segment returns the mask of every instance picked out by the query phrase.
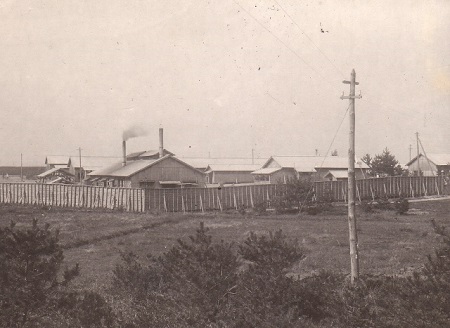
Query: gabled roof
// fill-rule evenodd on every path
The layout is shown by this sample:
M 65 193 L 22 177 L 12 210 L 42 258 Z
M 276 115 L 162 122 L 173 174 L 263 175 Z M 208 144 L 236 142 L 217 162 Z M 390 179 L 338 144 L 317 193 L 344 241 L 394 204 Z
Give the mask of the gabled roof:
M 169 154 L 161 158 L 155 159 L 146 159 L 127 162 L 127 165 L 123 166 L 121 161 L 119 162 L 101 169 L 95 171 L 88 174 L 90 176 L 100 176 L 117 177 L 126 178 L 138 173 L 141 171 L 169 158 L 171 158 L 176 161 L 202 174 L 204 173 L 198 170 L 186 163 Z
M 281 170 L 282 168 L 280 167 L 278 168 L 262 168 L 255 171 L 250 174 L 266 175 L 269 175 Z
M 331 175 L 337 179 L 341 179 L 346 178 L 347 180 L 348 176 L 348 171 L 346 170 L 331 170 L 324 176 L 327 177 L 330 175 Z
M 68 172 L 67 168 L 59 168 L 55 167 L 55 168 L 50 169 L 36 176 L 39 178 L 45 178 L 52 175 L 57 172 L 59 172 L 64 175 L 71 176 L 73 176 L 73 174 L 69 172 Z
M 39 178 L 44 178 L 50 175 L 59 170 L 59 168 L 53 168 L 51 169 L 46 171 L 36 176 Z
M 273 156 L 262 166 L 264 167 L 268 165 L 272 160 L 276 163 L 281 167 L 286 168 L 293 168 L 299 172 L 314 172 L 318 169 L 348 169 L 348 158 L 344 157 L 332 156 L 325 157 L 319 156 Z M 355 164 L 355 168 L 369 169 L 369 168 L 366 164 L 359 160 L 356 160 Z
M 62 156 L 47 156 L 45 162 L 46 165 L 66 165 L 66 166 L 70 165 L 71 161 L 71 159 L 70 157 Z
M 146 160 L 132 161 L 128 162 L 124 167 L 121 162 L 117 162 L 113 164 L 92 172 L 87 175 L 92 176 L 98 176 L 121 177 L 129 177 L 147 168 L 164 159 L 165 157 L 153 160 Z
M 212 164 L 207 166 L 206 173 L 213 172 L 252 172 L 260 168 L 261 166 L 262 165 L 248 164 Z
M 450 154 L 440 153 L 430 153 L 425 156 L 433 163 L 436 165 L 450 165 Z M 416 161 L 418 156 L 416 156 L 410 161 L 406 164 L 406 166 L 410 166 L 412 163 Z M 419 157 L 425 157 L 423 154 L 419 154 Z

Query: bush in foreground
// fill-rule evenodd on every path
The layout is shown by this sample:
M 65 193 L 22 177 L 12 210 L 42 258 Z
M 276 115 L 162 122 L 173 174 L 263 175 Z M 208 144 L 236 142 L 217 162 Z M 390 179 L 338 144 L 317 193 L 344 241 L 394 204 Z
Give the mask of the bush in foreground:
M 246 240 L 236 248 L 226 242 L 214 243 L 202 225 L 198 232 L 186 242 L 182 241 L 167 253 L 157 259 L 151 259 L 145 266 L 133 255 L 128 254 L 115 270 L 116 290 L 124 290 L 119 299 L 130 298 L 120 307 L 121 326 L 128 327 L 232 327 L 236 328 L 315 327 L 446 327 L 450 322 L 450 275 L 449 238 L 443 229 L 436 226 L 436 231 L 441 234 L 445 245 L 429 261 L 422 270 L 410 277 L 364 276 L 352 286 L 344 275 L 322 272 L 301 280 L 289 274 L 291 267 L 304 257 L 304 252 L 294 241 L 287 239 L 281 231 L 260 235 L 250 233 Z
M 33 220 L 31 228 L 17 229 L 13 223 L 8 227 L 0 229 L 0 327 L 46 327 L 79 326 L 100 327 L 109 326 L 112 321 L 112 313 L 107 313 L 107 306 L 102 297 L 94 293 L 78 292 L 70 291 L 68 285 L 79 273 L 78 265 L 61 272 L 61 266 L 64 258 L 62 249 L 59 243 L 59 234 L 57 230 L 51 230 L 48 224 L 43 227 L 38 226 L 37 220 Z

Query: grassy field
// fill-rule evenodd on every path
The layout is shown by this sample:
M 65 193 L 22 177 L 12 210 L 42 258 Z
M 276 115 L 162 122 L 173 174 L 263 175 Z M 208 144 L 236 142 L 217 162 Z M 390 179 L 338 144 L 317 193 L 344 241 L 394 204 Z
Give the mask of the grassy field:
M 49 223 L 53 229 L 60 229 L 60 239 L 65 248 L 65 258 L 69 263 L 79 262 L 81 267 L 81 275 L 76 281 L 76 285 L 101 290 L 108 287 L 114 266 L 120 259 L 120 252 L 132 251 L 141 256 L 149 254 L 157 255 L 166 251 L 180 238 L 187 238 L 195 233 L 201 221 L 209 228 L 214 240 L 234 241 L 236 245 L 243 242 L 250 232 L 265 233 L 281 229 L 287 235 L 298 240 L 308 255 L 293 268 L 293 273 L 304 277 L 322 269 L 345 273 L 349 272 L 348 228 L 346 210 L 345 206 L 336 206 L 329 212 L 325 212 L 314 216 L 305 214 L 280 216 L 273 214 L 258 216 L 250 214 L 229 213 L 152 215 L 115 212 L 105 212 L 6 205 L 0 205 L 0 225 L 8 225 L 12 219 L 19 226 L 28 226 L 33 218 L 37 218 L 40 224 Z M 410 203 L 410 209 L 406 215 L 398 215 L 393 211 L 377 210 L 372 213 L 365 213 L 358 208 L 358 231 L 361 274 L 377 274 L 400 275 L 408 274 L 412 269 L 421 267 L 426 261 L 426 256 L 433 253 L 433 249 L 439 245 L 439 238 L 433 231 L 430 220 L 434 218 L 438 224 L 450 226 L 450 199 Z

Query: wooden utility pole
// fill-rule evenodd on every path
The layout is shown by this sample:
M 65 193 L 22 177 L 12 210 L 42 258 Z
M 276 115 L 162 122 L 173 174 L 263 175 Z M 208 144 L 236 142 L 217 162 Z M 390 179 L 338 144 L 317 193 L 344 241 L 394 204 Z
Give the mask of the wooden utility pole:
M 420 165 L 420 161 L 419 154 L 420 156 L 419 145 L 419 134 L 418 132 L 414 133 L 416 134 L 417 153 L 417 164 L 418 176 L 421 176 Z
M 23 181 L 23 155 L 21 152 L 21 166 L 20 173 L 21 181 Z
M 351 73 L 351 81 L 343 81 L 344 84 L 350 84 L 350 91 L 349 96 L 341 96 L 341 99 L 349 99 L 349 106 L 350 126 L 349 139 L 348 162 L 348 213 L 349 235 L 350 250 L 351 270 L 351 283 L 354 283 L 359 277 L 359 268 L 358 245 L 355 208 L 356 191 L 355 172 L 355 98 L 360 99 L 361 95 L 355 97 L 355 86 L 360 84 L 354 80 L 357 78 L 354 68 Z
M 409 161 L 411 161 L 412 157 L 411 158 L 412 154 L 411 156 L 412 152 L 412 146 L 410 143 L 409 148 Z
M 82 169 L 81 154 L 81 147 L 79 147 L 79 173 L 80 184 L 82 184 Z

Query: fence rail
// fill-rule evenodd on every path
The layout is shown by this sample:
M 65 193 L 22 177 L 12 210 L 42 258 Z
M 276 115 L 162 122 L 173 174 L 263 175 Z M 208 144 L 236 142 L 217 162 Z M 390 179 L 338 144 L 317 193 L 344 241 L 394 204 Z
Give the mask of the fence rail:
M 218 188 L 155 189 L 118 188 L 55 184 L 25 183 L 0 183 L 0 203 L 23 204 L 47 206 L 118 209 L 133 212 L 157 211 L 162 212 L 187 212 L 217 210 L 238 209 L 243 206 L 249 208 L 254 207 L 258 204 L 264 202 L 270 206 L 272 200 L 286 191 L 285 185 L 268 184 L 239 186 L 233 186 Z M 444 177 L 388 177 L 365 179 L 356 181 L 357 200 L 372 200 L 388 197 L 415 197 L 444 194 Z M 314 182 L 314 195 L 318 201 L 327 198 L 335 201 L 347 201 L 347 181 L 341 181 Z

